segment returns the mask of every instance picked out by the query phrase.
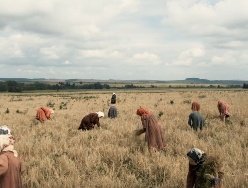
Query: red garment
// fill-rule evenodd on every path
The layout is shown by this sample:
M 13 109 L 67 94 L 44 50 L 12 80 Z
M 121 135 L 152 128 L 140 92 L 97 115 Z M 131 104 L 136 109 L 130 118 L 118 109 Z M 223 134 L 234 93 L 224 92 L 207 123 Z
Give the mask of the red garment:
M 1 152 L 0 155 L 0 188 L 20 188 L 22 187 L 21 176 L 21 162 L 19 158 L 14 156 L 14 153 L 12 152 L 6 151 L 8 152 Z
M 161 127 L 158 123 L 154 115 L 150 114 L 143 114 L 141 117 L 141 119 L 143 127 L 145 134 L 145 141 L 147 141 L 149 150 L 153 149 L 157 150 L 161 150 L 165 148 L 165 145 L 162 131 Z
M 51 114 L 52 110 L 46 107 L 42 107 L 37 110 L 36 119 L 42 122 L 44 122 L 46 120 L 51 118 Z
M 200 104 L 197 102 L 192 102 L 191 110 L 192 109 L 194 111 L 199 111 L 200 109 Z
M 218 105 L 217 105 L 220 115 L 220 116 L 224 116 L 229 117 L 230 116 L 229 107 L 229 106 L 226 102 L 222 101 L 218 101 Z

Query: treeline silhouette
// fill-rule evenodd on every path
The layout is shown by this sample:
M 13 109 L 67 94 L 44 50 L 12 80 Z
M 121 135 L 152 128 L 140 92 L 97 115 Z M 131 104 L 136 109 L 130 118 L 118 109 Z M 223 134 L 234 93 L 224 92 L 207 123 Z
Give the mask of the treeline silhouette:
M 110 89 L 110 86 L 107 84 L 102 84 L 98 82 L 94 83 L 86 84 L 78 84 L 66 82 L 67 83 L 61 82 L 56 83 L 58 84 L 48 84 L 39 82 L 29 83 L 22 83 L 14 81 L 8 81 L 4 82 L 0 82 L 0 92 L 20 92 L 24 91 L 41 90 L 57 90 L 76 89 Z
M 55 90 L 57 91 L 62 90 L 66 90 L 70 89 L 74 90 L 81 89 L 93 89 L 91 90 L 98 89 L 131 89 L 152 88 L 157 88 L 157 86 L 153 85 L 146 86 L 146 87 L 138 85 L 131 84 L 127 84 L 121 87 L 111 86 L 108 84 L 103 84 L 99 82 L 91 83 L 86 83 L 80 82 L 76 83 L 72 82 L 59 82 L 55 84 L 51 84 L 39 82 L 36 82 L 24 83 L 11 80 L 7 80 L 9 81 L 0 81 L 0 92 L 20 92 L 25 91 L 46 90 Z M 218 86 L 211 85 L 207 86 L 187 85 L 186 84 L 186 88 L 238 88 L 242 88 L 242 85 L 234 85 L 222 86 L 218 85 Z M 185 86 L 177 86 L 169 85 L 169 88 L 185 88 Z M 243 86 L 244 89 L 248 89 L 248 83 L 244 83 Z
M 143 88 L 145 87 L 140 86 L 136 86 L 132 84 L 128 84 L 123 86 L 124 87 L 110 87 L 110 85 L 108 84 L 103 84 L 99 82 L 91 83 L 85 83 L 85 84 L 81 82 L 77 83 L 63 82 L 59 82 L 55 84 L 50 84 L 38 82 L 30 83 L 23 83 L 15 81 L 10 80 L 8 81 L 0 82 L 0 92 L 19 92 L 26 91 L 45 90 L 53 90 L 60 91 L 58 90 L 77 89 L 111 89 L 109 88 L 121 89 L 125 88 L 126 89 Z
M 244 83 L 243 86 L 244 89 L 248 89 L 248 83 Z

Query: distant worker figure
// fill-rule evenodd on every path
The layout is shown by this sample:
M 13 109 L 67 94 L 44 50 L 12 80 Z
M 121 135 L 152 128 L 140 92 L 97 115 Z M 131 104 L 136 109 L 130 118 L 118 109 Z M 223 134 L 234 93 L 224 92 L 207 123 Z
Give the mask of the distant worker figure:
M 193 130 L 197 131 L 199 128 L 201 131 L 204 125 L 204 120 L 200 113 L 199 112 L 200 108 L 200 104 L 197 102 L 192 102 L 192 106 L 191 107 L 192 113 L 189 115 L 188 124 Z
M 197 148 L 193 148 L 189 151 L 188 151 L 187 155 L 189 162 L 189 168 L 187 176 L 187 183 L 186 188 L 221 188 L 222 182 L 223 177 L 224 173 L 220 171 L 221 167 L 220 161 L 216 158 L 211 156 L 207 156 L 204 152 Z
M 0 129 L 1 134 L 0 135 L 0 187 L 7 188 L 21 188 L 22 186 L 21 173 L 21 160 L 19 159 L 17 151 L 14 148 L 14 144 L 15 140 L 13 136 L 10 133 L 10 129 L 5 127 L 2 131 L 2 126 Z M 7 130 L 8 132 L 5 131 Z
M 220 115 L 218 116 L 222 119 L 221 120 L 225 122 L 225 121 L 229 116 L 230 118 L 229 106 L 226 102 L 219 100 L 217 105 L 218 109 Z
M 38 109 L 36 115 L 36 119 L 40 121 L 41 122 L 43 122 L 49 119 L 51 119 L 51 114 L 55 113 L 54 112 L 54 110 L 46 107 L 42 107 Z
M 116 104 L 116 95 L 117 94 L 113 93 L 111 99 L 111 104 Z
M 108 117 L 111 118 L 116 118 L 117 116 L 117 109 L 115 105 L 111 105 L 108 112 Z
M 161 127 L 153 114 L 147 110 L 141 107 L 138 110 L 137 108 L 136 114 L 140 116 L 143 128 L 138 130 L 136 130 L 136 135 L 138 136 L 142 134 L 143 133 L 145 133 L 145 140 L 148 144 L 148 148 L 150 152 L 153 151 L 159 151 L 164 149 L 165 147 L 164 139 Z
M 94 129 L 94 125 L 95 127 L 96 123 L 99 128 L 100 126 L 99 118 L 104 117 L 104 113 L 99 111 L 100 112 L 91 113 L 85 116 L 81 121 L 81 123 L 78 129 L 78 130 L 82 129 L 82 131 Z

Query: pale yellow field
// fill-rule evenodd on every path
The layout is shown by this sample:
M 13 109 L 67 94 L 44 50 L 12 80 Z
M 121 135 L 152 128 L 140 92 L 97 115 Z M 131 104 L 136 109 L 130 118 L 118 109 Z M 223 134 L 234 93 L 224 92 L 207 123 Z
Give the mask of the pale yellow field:
M 103 111 L 107 114 L 111 93 L 56 93 L 45 94 L 40 95 L 36 93 L 19 95 L 11 94 L 0 94 L 0 124 L 7 124 L 11 128 L 16 139 L 16 148 L 23 161 L 23 181 L 24 187 L 163 187 L 176 188 L 185 187 L 188 164 L 185 154 L 192 146 L 197 147 L 212 155 L 216 155 L 222 158 L 224 175 L 224 188 L 244 188 L 248 186 L 248 93 L 244 91 L 201 91 L 178 91 L 151 93 L 117 92 L 117 106 L 119 114 L 118 119 L 112 120 L 105 117 L 100 120 L 102 128 L 86 132 L 78 131 L 77 129 L 83 116 L 90 112 Z M 144 142 L 144 134 L 137 138 L 133 135 L 133 131 L 141 126 L 140 118 L 135 114 L 136 110 L 140 105 L 145 106 L 152 110 L 156 116 L 163 113 L 159 120 L 164 130 L 167 149 L 165 153 L 157 153 L 150 155 Z M 187 122 L 192 100 L 200 101 L 201 105 L 201 112 L 207 119 L 207 125 L 202 132 L 196 133 L 189 128 Z M 55 113 L 52 120 L 42 124 L 38 123 L 34 119 L 38 107 L 48 105 L 54 103 Z M 217 100 L 222 99 L 228 102 L 231 106 L 232 117 L 226 125 L 218 119 Z M 171 105 L 169 100 L 174 100 L 175 104 Z M 4 113 L 8 107 L 10 113 Z M 62 102 L 67 104 L 62 106 Z

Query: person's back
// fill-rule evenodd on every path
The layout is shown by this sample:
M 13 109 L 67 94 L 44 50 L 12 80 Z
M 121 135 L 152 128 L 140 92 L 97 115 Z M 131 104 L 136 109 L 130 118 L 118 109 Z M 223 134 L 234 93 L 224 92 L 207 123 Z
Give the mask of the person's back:
M 116 94 L 114 92 L 111 98 L 111 104 L 116 104 Z
M 197 131 L 199 127 L 200 130 L 202 130 L 202 128 L 204 125 L 204 120 L 200 113 L 197 111 L 193 111 L 189 116 L 188 123 L 190 126 L 192 128 Z
M 14 156 L 14 153 L 9 151 L 5 152 L 1 152 L 0 155 L 0 187 L 2 188 L 2 187 L 20 188 L 22 187 L 21 176 L 21 162 L 19 158 Z
M 108 117 L 111 118 L 116 118 L 117 116 L 117 108 L 115 106 L 111 106 L 109 109 L 108 113 Z

